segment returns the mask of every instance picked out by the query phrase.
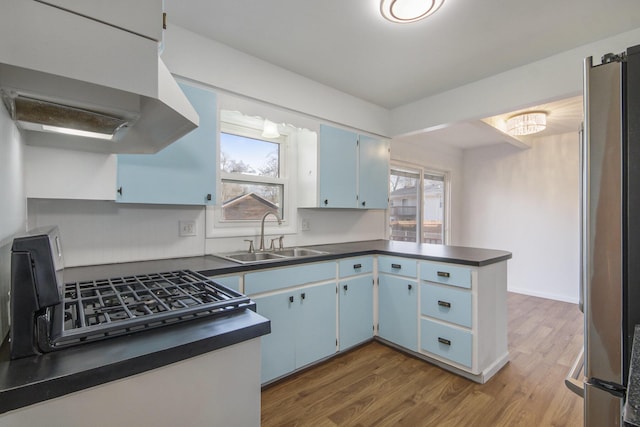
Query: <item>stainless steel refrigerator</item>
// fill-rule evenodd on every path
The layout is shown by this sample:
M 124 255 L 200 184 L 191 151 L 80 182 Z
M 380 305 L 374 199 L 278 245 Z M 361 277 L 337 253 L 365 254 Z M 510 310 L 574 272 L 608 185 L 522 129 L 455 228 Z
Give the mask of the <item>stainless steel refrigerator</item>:
M 640 323 L 640 46 L 636 46 L 619 55 L 606 54 L 599 65 L 594 65 L 591 57 L 584 59 L 584 122 L 581 146 L 582 195 L 581 212 L 581 245 L 582 249 L 581 298 L 585 319 L 584 340 L 584 363 L 582 374 L 576 374 L 580 370 L 579 361 L 574 367 L 573 382 L 567 381 L 573 390 L 582 393 L 584 397 L 585 426 L 616 426 L 622 424 L 622 410 L 626 388 L 634 325 Z

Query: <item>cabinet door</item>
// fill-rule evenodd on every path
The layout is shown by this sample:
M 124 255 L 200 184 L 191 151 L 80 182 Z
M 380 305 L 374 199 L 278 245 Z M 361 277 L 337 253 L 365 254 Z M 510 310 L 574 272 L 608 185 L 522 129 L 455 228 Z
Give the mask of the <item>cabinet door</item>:
M 343 350 L 370 339 L 373 335 L 373 275 L 368 275 L 361 277 L 340 281 L 338 285 L 339 301 L 339 349 Z
M 257 312 L 271 321 L 271 333 L 261 337 L 261 352 L 262 360 L 261 381 L 264 383 L 295 370 L 295 342 L 296 312 L 299 307 L 293 292 L 284 292 L 270 296 L 255 298 Z
M 388 205 L 389 175 L 389 145 L 388 141 L 364 136 L 359 136 L 358 193 L 358 207 L 365 209 L 386 209 Z
M 379 333 L 380 337 L 413 351 L 417 351 L 417 285 L 416 281 L 394 276 L 379 275 Z
M 294 303 L 298 305 L 298 316 L 295 323 L 296 331 L 296 368 L 301 367 L 336 353 L 336 299 L 335 282 L 325 284 L 297 290 Z
M 215 180 L 217 166 L 216 155 L 216 96 L 214 92 L 180 83 L 183 91 L 198 113 L 200 118 L 199 127 L 157 153 L 149 154 L 118 155 L 118 202 L 127 203 L 176 204 L 195 205 L 214 204 Z
M 327 126 L 321 124 L 319 142 L 319 206 L 330 208 L 357 208 L 357 134 L 348 131 Z

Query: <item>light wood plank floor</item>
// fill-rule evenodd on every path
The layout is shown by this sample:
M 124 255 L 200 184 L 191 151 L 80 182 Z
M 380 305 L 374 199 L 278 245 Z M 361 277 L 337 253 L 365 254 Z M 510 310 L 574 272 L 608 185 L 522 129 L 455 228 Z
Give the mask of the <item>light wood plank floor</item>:
M 372 342 L 269 387 L 262 392 L 262 426 L 528 426 L 583 426 L 583 401 L 564 387 L 564 379 L 583 343 L 582 316 L 577 305 L 510 293 L 508 297 L 510 362 L 486 384 L 480 385 L 376 342 Z

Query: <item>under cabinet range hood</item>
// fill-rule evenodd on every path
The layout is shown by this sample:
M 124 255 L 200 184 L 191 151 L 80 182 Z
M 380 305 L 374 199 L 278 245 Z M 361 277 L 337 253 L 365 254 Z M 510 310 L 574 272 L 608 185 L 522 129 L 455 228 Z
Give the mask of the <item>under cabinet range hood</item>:
M 105 153 L 155 153 L 197 127 L 199 119 L 197 114 L 158 55 L 158 41 L 108 23 L 33 0 L 0 0 L 0 80 L 0 93 L 3 103 L 11 117 L 22 130 L 26 144 Z M 155 6 L 154 0 L 147 0 L 148 5 Z M 157 21 L 162 25 L 161 12 Z

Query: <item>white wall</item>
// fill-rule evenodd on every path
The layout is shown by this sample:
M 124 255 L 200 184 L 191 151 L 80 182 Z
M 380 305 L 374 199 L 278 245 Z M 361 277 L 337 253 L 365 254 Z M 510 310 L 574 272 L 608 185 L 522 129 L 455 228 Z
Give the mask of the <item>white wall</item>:
M 532 148 L 524 151 L 505 144 L 491 147 L 466 150 L 463 157 L 464 176 L 463 180 L 462 245 L 506 250 L 513 252 L 513 259 L 508 262 L 508 286 L 510 291 L 565 301 L 578 302 L 579 258 L 579 138 L 577 133 L 567 133 L 562 135 L 534 138 Z
M 16 127 L 9 117 L 5 108 L 0 105 L 0 204 L 1 208 L 0 219 L 0 340 L 2 340 L 8 330 L 8 293 L 10 289 L 10 247 L 14 233 L 25 232 L 26 214 L 26 201 L 23 166 L 24 146 L 21 136 Z
M 409 141 L 401 139 L 393 139 L 391 143 L 391 158 L 392 162 L 406 163 L 449 173 L 450 183 L 450 195 L 449 204 L 451 216 L 448 226 L 449 245 L 460 245 L 462 232 L 461 216 L 463 207 L 463 194 L 462 190 L 463 180 L 463 152 L 459 149 L 431 143 L 427 135 L 423 136 L 416 136 Z

